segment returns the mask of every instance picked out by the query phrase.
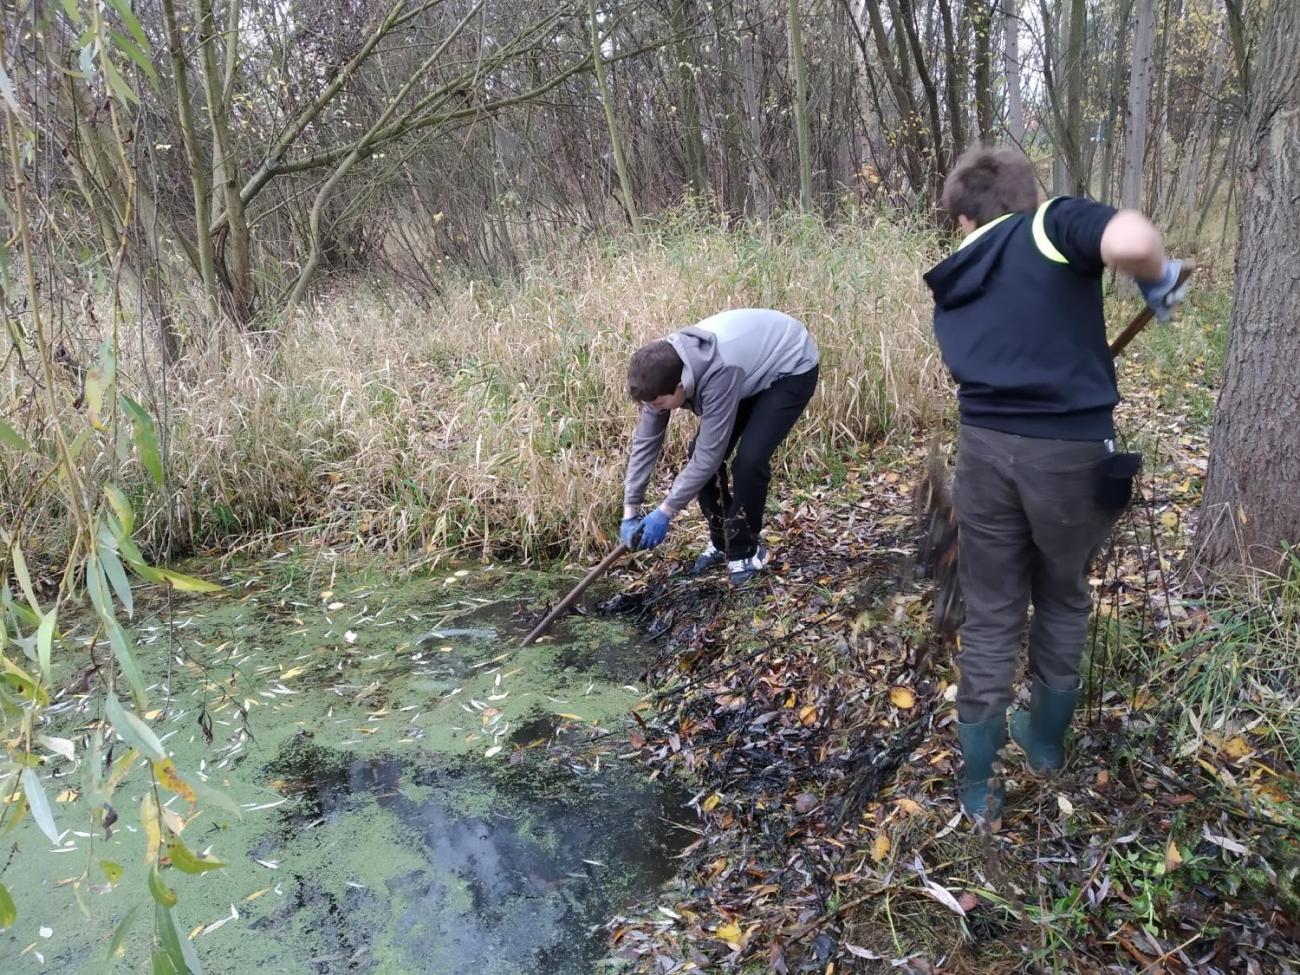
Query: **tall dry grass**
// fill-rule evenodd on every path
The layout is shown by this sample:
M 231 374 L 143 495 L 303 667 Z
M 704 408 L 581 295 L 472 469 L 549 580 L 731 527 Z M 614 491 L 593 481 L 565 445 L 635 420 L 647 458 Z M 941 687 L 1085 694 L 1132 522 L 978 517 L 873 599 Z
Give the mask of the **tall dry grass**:
M 670 221 L 645 240 L 600 240 L 539 260 L 507 284 L 462 281 L 432 310 L 373 286 L 352 289 L 282 323 L 274 337 L 244 337 L 187 364 L 188 381 L 173 380 L 168 414 L 170 487 L 177 535 L 186 546 L 224 546 L 296 532 L 315 532 L 333 542 L 420 549 L 430 557 L 502 552 L 532 557 L 560 553 L 587 554 L 608 544 L 618 517 L 626 444 L 636 413 L 625 392 L 625 362 L 637 346 L 723 309 L 747 306 L 777 307 L 806 321 L 823 351 L 822 387 L 782 456 L 784 478 L 823 469 L 835 456 L 933 422 L 947 407 L 943 370 L 929 338 L 929 300 L 920 276 L 935 248 L 927 234 L 872 216 L 829 229 L 799 219 L 729 230 Z M 674 424 L 656 487 L 664 487 L 681 462 L 692 420 L 683 415 Z M 162 529 L 161 500 L 130 467 L 121 476 L 154 514 L 144 528 L 156 536 Z

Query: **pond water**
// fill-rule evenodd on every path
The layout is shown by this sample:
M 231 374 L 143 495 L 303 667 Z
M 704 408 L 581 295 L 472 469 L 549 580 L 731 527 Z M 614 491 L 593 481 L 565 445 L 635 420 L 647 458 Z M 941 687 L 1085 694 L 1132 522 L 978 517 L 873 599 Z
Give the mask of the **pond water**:
M 207 972 L 479 972 L 488 975 L 606 972 L 604 922 L 620 911 L 653 905 L 658 887 L 673 874 L 673 856 L 694 838 L 686 795 L 670 784 L 651 782 L 628 752 L 629 711 L 646 706 L 638 678 L 653 653 L 617 621 L 571 617 L 553 639 L 521 651 L 517 643 L 531 620 L 518 618 L 517 607 L 565 580 L 476 569 L 436 579 L 353 578 L 273 564 L 240 570 L 221 597 L 189 601 L 174 610 L 171 625 L 156 617 L 140 619 L 134 633 L 141 656 L 151 660 L 151 721 L 184 774 L 202 773 L 240 806 L 242 818 L 207 804 L 193 819 L 181 798 L 170 801 L 189 847 L 218 857 L 227 866 L 198 876 L 163 871 L 180 898 L 176 911 Z M 149 780 L 137 769 L 113 798 L 119 820 L 110 839 L 92 832 L 76 793 L 82 774 L 58 758 L 42 774 L 63 838 L 56 852 L 30 823 L 18 827 L 21 875 L 7 874 L 20 920 L 0 937 L 0 971 L 146 971 L 152 924 L 138 806 Z M 75 739 L 96 717 L 75 694 L 61 703 L 54 733 Z M 116 926 L 139 904 L 125 956 L 109 967 L 106 954 Z M 110 887 L 101 861 L 122 866 L 124 879 Z

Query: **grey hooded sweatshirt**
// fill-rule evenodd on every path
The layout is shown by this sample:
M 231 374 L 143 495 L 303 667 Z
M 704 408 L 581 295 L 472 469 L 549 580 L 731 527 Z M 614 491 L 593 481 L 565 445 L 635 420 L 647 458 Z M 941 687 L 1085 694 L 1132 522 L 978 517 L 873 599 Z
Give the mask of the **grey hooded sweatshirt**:
M 682 382 L 686 396 L 685 406 L 701 418 L 695 449 L 688 463 L 676 479 L 662 506 L 675 516 L 692 500 L 723 464 L 740 402 L 765 390 L 784 377 L 805 373 L 819 363 L 819 350 L 803 324 L 787 314 L 767 309 L 740 309 L 723 312 L 666 337 L 683 361 Z M 641 505 L 662 447 L 670 416 L 642 403 L 640 419 L 633 436 L 625 485 L 624 504 L 630 506 Z

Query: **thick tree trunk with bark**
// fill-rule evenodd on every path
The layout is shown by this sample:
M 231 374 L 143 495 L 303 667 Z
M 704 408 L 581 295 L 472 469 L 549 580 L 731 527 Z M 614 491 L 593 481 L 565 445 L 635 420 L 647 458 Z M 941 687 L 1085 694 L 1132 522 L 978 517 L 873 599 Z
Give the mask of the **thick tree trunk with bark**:
M 1252 71 L 1248 103 L 1248 138 L 1238 200 L 1238 243 L 1231 331 L 1223 385 L 1216 411 L 1198 541 L 1200 563 L 1216 570 L 1244 564 L 1276 570 L 1284 543 L 1300 543 L 1300 454 L 1296 444 L 1300 421 L 1300 381 L 1296 380 L 1300 353 L 1300 4 L 1276 1 L 1270 5 Z
M 808 115 L 808 91 L 801 21 L 800 0 L 789 0 L 788 11 L 788 35 L 790 55 L 795 82 L 794 117 L 798 148 L 798 164 L 801 208 L 806 212 L 811 212 L 813 205 L 812 188 L 811 136 Z
M 1007 96 L 1007 124 L 1009 137 L 1016 145 L 1023 146 L 1025 137 L 1025 128 L 1021 94 L 1021 71 L 1019 47 L 1020 18 L 1018 10 L 1018 0 L 1004 0 L 1004 66 Z
M 1125 207 L 1136 208 L 1140 206 L 1143 181 L 1148 109 L 1151 85 L 1152 55 L 1155 13 L 1155 0 L 1137 0 L 1134 46 L 1129 88 L 1124 160 L 1121 188 L 1121 204 Z

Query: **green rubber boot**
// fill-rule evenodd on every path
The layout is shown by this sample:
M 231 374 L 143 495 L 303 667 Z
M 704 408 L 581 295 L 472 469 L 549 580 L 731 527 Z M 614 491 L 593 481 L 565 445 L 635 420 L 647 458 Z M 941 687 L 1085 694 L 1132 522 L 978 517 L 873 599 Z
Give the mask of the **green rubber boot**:
M 994 832 L 1000 828 L 1005 794 L 1001 778 L 994 770 L 994 764 L 1007 739 L 1006 713 L 999 712 L 982 722 L 969 724 L 958 721 L 956 725 L 964 766 L 960 783 L 959 797 L 963 811 L 978 823 L 984 823 Z
M 1024 753 L 1030 767 L 1040 773 L 1058 770 L 1062 767 L 1064 758 L 1064 739 L 1076 707 L 1080 691 L 1078 686 L 1071 690 L 1054 690 L 1036 676 L 1032 678 L 1030 707 L 1028 711 L 1017 709 L 1013 711 L 1010 720 L 1011 737 Z

